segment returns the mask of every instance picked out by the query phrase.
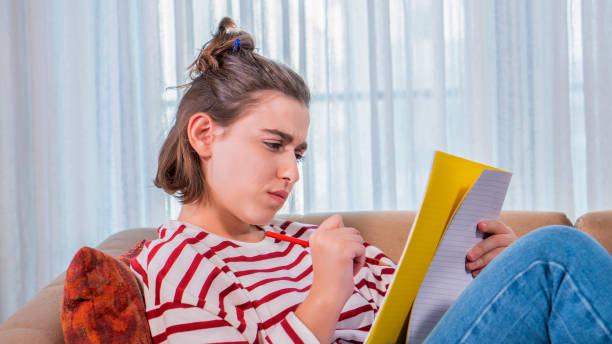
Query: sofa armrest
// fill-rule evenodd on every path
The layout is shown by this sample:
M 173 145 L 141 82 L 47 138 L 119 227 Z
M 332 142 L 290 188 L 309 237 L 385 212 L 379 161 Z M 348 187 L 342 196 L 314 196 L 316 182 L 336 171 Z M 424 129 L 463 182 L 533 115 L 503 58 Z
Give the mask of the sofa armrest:
M 0 326 L 0 343 L 29 343 L 52 344 L 60 344 L 64 343 L 64 339 L 59 314 L 63 296 L 63 292 L 65 273 L 63 273 L 44 288 L 32 299 L 23 306 Z
M 588 213 L 580 217 L 576 222 L 575 227 L 595 238 L 612 256 L 612 209 L 607 211 L 601 211 Z

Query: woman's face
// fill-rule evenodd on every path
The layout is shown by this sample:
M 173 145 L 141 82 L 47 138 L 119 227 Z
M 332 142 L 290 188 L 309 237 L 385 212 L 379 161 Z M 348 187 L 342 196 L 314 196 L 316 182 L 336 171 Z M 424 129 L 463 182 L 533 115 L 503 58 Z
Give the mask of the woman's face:
M 283 205 L 288 195 L 299 178 L 298 161 L 305 153 L 309 122 L 309 114 L 307 108 L 297 100 L 277 92 L 267 91 L 258 104 L 250 109 L 231 125 L 221 130 L 221 134 L 215 137 L 212 147 L 212 153 L 204 166 L 210 194 L 211 205 L 218 208 L 222 213 L 226 211 L 244 223 L 253 224 L 268 224 L 275 214 Z

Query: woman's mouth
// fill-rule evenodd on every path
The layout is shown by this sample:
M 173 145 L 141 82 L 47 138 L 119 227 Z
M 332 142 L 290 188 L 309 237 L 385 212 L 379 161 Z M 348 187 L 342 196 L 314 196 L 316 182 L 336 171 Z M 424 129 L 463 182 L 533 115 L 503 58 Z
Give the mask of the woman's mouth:
M 282 205 L 285 201 L 288 196 L 288 193 L 285 191 L 280 190 L 282 191 L 268 192 L 268 193 L 271 197 L 273 199 L 277 202 Z

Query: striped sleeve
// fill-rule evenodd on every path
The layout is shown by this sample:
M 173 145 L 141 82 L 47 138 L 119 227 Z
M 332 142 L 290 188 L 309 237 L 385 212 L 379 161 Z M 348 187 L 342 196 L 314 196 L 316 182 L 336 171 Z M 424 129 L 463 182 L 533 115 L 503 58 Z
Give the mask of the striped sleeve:
M 382 306 L 383 301 L 390 284 L 393 279 L 396 267 L 395 263 L 378 248 L 365 242 L 366 250 L 366 257 L 386 263 L 388 266 L 366 263 L 364 266 L 355 277 L 355 285 L 357 289 L 367 300 L 372 301 L 379 307 Z
M 272 327 L 268 331 L 269 336 L 268 338 L 268 342 L 273 343 L 277 343 L 318 344 L 318 340 L 307 326 L 296 316 L 294 312 L 289 312 L 280 322 L 280 323 Z

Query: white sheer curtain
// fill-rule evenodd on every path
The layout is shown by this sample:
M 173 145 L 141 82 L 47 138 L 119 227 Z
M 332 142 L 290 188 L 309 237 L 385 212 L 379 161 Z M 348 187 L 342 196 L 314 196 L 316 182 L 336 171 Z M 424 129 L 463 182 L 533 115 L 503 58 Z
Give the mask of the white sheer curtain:
M 612 175 L 612 24 L 612 1 L 583 0 L 582 10 L 583 70 L 583 74 L 576 77 L 583 77 L 584 83 L 584 101 L 586 144 L 586 187 L 586 202 L 589 208 L 612 208 L 612 184 L 609 179 Z
M 112 233 L 129 227 L 152 226 L 166 218 L 166 197 L 153 186 L 158 150 L 167 124 L 163 114 L 159 32 L 157 3 L 148 1 L 41 1 L 0 1 L 0 8 L 0 129 L 0 217 L 2 221 L 0 236 L 0 321 L 5 319 L 36 292 L 66 268 L 71 258 L 82 245 L 95 246 Z
M 301 169 L 303 177 L 283 212 L 383 209 L 418 209 L 425 186 L 434 149 L 439 149 L 514 171 L 505 209 L 564 211 L 572 220 L 584 212 L 612 208 L 612 185 L 605 180 L 612 167 L 612 68 L 612 3 L 606 0 L 528 1 L 393 0 L 387 1 L 312 0 L 144 1 L 28 1 L 0 2 L 0 72 L 0 133 L 0 214 L 4 228 L 0 233 L 0 321 L 65 268 L 78 247 L 97 244 L 111 233 L 132 226 L 157 226 L 163 219 L 175 216 L 179 206 L 152 185 L 158 149 L 171 123 L 180 93 L 171 87 L 185 81 L 185 69 L 223 16 L 229 15 L 255 36 L 261 54 L 285 62 L 305 77 L 312 90 L 310 147 Z

